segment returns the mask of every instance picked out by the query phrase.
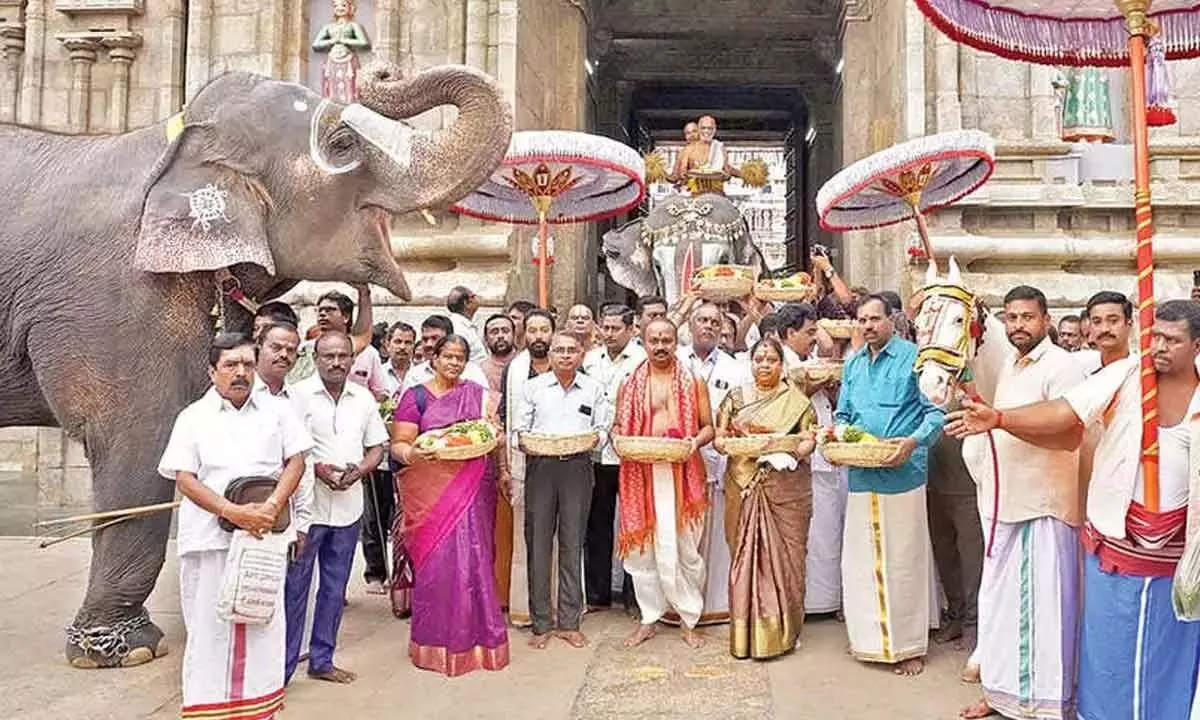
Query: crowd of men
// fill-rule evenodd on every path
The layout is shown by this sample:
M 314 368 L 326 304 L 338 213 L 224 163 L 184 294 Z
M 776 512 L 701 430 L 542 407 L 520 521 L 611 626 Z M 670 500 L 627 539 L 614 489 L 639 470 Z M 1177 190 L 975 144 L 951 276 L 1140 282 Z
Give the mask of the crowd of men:
M 697 626 L 729 620 L 729 522 L 736 524 L 737 491 L 723 487 L 724 459 L 712 450 L 712 417 L 725 395 L 750 377 L 746 349 L 762 337 L 779 341 L 790 371 L 815 361 L 844 361 L 842 380 L 812 397 L 820 425 L 853 424 L 896 444 L 886 469 L 846 468 L 812 456 L 813 518 L 808 544 L 806 612 L 844 616 L 854 657 L 892 664 L 901 676 L 921 673 L 930 637 L 971 653 L 963 679 L 982 683 L 982 698 L 965 717 L 1188 720 L 1200 670 L 1200 625 L 1176 622 L 1168 596 L 1185 537 L 1191 421 L 1200 411 L 1195 358 L 1200 351 L 1200 304 L 1188 299 L 1160 304 L 1151 348 L 1159 377 L 1161 514 L 1147 514 L 1138 461 L 1141 420 L 1136 353 L 1131 354 L 1132 305 L 1120 293 L 1097 293 L 1083 313 L 1052 321 L 1042 292 L 1017 286 L 988 321 L 965 400 L 945 410 L 929 404 L 913 379 L 915 303 L 846 287 L 824 258 L 814 258 L 824 289 L 816 303 L 772 306 L 754 301 L 719 305 L 688 296 L 676 309 L 655 296 L 627 305 L 572 306 L 564 319 L 524 301 L 482 318 L 476 294 L 460 286 L 449 292 L 445 313 L 432 314 L 415 327 L 403 322 L 371 328 L 370 294 L 360 288 L 358 302 L 336 291 L 318 299 L 316 329 L 302 335 L 294 309 L 275 301 L 259 309 L 253 338 L 218 336 L 210 360 L 213 389 L 180 416 L 160 469 L 187 497 L 180 517 L 181 591 L 189 635 L 184 668 L 184 708 L 270 708 L 306 653 L 309 676 L 346 683 L 356 676 L 333 662 L 356 547 L 362 547 L 368 593 L 392 596 L 393 611 L 404 613 L 395 591 L 404 571 L 387 552 L 397 512 L 391 460 L 379 404 L 433 377 L 429 359 L 438 340 L 453 334 L 465 339 L 471 352 L 461 376 L 497 393 L 511 447 L 497 473 L 502 495 L 496 521 L 496 585 L 512 626 L 531 628 L 530 645 L 542 649 L 554 637 L 581 648 L 585 613 L 636 603 L 641 619 L 626 644 L 649 641 L 661 619 L 678 623 L 689 646 L 705 642 Z M 279 644 L 282 663 L 260 662 L 237 700 L 220 687 L 230 632 L 211 611 L 229 535 L 217 529 L 218 517 L 261 535 L 293 493 L 295 556 L 288 569 L 284 608 L 265 635 L 240 647 L 253 659 Z M 628 496 L 609 434 L 656 423 L 655 382 L 701 382 L 704 400 L 677 419 L 701 460 L 684 468 L 673 506 L 649 499 L 659 523 L 638 541 L 618 518 L 618 500 Z M 259 453 L 260 474 L 282 477 L 266 503 L 235 506 L 219 490 L 230 478 L 231 452 Z M 521 433 L 590 430 L 603 438 L 593 455 L 536 459 L 521 452 Z M 624 418 L 615 403 L 621 386 L 648 383 L 649 416 Z M 857 318 L 859 331 L 849 345 L 818 329 L 819 318 Z M 313 618 L 306 628 L 315 562 L 319 566 Z M 671 518 L 705 514 L 699 531 Z M 219 439 L 238 436 L 237 451 L 219 447 Z M 690 473 L 696 474 L 700 496 L 689 496 Z

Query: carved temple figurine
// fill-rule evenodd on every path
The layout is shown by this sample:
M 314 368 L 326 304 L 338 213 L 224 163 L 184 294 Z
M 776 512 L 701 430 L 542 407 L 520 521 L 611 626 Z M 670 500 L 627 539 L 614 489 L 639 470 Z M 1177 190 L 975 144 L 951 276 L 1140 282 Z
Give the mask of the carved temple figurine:
M 322 94 L 326 97 L 341 103 L 349 104 L 357 101 L 357 78 L 359 66 L 358 53 L 370 49 L 370 43 L 363 28 L 355 19 L 356 8 L 353 0 L 332 0 L 334 19 L 321 28 L 314 39 L 312 47 L 315 52 L 328 52 L 322 68 Z
M 1062 94 L 1062 106 L 1060 136 L 1064 142 L 1112 142 L 1115 138 L 1108 74 L 1097 68 L 1069 68 L 1067 75 L 1057 71 L 1053 81 L 1055 89 Z

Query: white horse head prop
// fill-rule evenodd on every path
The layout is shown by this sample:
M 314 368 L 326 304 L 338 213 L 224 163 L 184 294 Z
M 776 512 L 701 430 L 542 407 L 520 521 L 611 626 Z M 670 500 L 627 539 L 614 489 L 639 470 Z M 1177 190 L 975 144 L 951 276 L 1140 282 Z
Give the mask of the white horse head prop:
M 918 352 L 913 371 L 917 373 L 919 390 L 934 404 L 943 407 L 948 404 L 969 360 L 974 357 L 982 335 L 984 309 L 973 294 L 963 287 L 959 268 L 953 257 L 949 261 L 947 278 L 940 280 L 935 260 L 931 258 L 922 292 L 924 297 L 914 322 Z

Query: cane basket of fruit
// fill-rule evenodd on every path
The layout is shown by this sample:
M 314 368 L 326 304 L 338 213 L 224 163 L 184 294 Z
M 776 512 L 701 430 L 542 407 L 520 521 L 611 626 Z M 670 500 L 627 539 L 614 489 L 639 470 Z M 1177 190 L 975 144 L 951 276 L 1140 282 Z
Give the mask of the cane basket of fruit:
M 817 439 L 822 455 L 831 462 L 842 465 L 865 468 L 875 468 L 886 467 L 887 463 L 897 450 L 894 444 L 884 442 L 872 435 L 852 425 L 839 425 L 832 428 L 824 428 L 818 431 Z
M 692 287 L 703 300 L 721 301 L 744 297 L 752 292 L 754 284 L 754 269 L 748 266 L 730 265 L 712 265 L 700 268 L 692 276 Z
M 416 438 L 415 446 L 424 450 L 434 450 L 436 459 L 451 461 L 469 460 L 484 456 L 496 448 L 497 442 L 496 434 L 489 424 L 480 420 L 474 420 L 457 423 L 446 428 L 428 431 Z

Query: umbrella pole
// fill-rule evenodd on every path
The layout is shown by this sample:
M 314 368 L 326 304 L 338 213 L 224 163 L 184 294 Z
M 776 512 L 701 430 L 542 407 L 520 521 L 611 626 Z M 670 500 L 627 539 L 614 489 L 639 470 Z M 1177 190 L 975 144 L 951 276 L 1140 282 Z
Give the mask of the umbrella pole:
M 548 226 L 545 212 L 539 211 L 539 226 L 538 235 L 539 239 L 538 276 L 538 292 L 539 306 L 544 309 L 549 309 L 548 294 Z
M 904 198 L 910 207 L 921 240 L 922 246 L 928 260 L 934 260 L 934 251 L 929 235 L 927 224 L 919 205 L 921 195 L 917 193 L 913 196 Z
M 1114 0 L 1126 18 L 1130 34 L 1129 42 L 1132 120 L 1135 157 L 1135 206 L 1139 341 L 1143 421 L 1142 434 L 1142 462 L 1145 508 L 1151 512 L 1159 512 L 1159 464 L 1157 398 L 1157 379 L 1150 350 L 1152 325 L 1154 321 L 1154 296 L 1152 240 L 1154 232 L 1151 205 L 1145 72 L 1146 44 L 1149 28 L 1146 13 L 1150 0 Z

